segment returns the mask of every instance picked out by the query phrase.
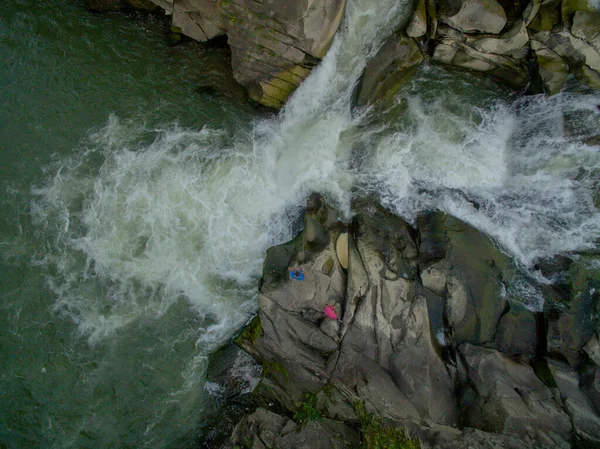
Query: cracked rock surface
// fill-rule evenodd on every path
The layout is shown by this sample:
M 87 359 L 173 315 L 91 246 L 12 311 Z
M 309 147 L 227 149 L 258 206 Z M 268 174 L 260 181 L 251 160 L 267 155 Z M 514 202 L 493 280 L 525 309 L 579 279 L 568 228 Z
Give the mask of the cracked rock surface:
M 296 447 L 354 447 L 361 418 L 355 404 L 364 404 L 366 411 L 420 439 L 422 447 L 526 448 L 541 447 L 597 447 L 600 435 L 598 408 L 598 337 L 593 331 L 577 341 L 580 347 L 567 349 L 547 342 L 558 337 L 546 331 L 551 319 L 566 315 L 573 321 L 589 319 L 579 309 L 594 310 L 598 302 L 597 294 L 567 298 L 570 307 L 558 312 L 549 305 L 542 311 L 530 311 L 518 293 L 523 283 L 554 299 L 560 292 L 549 293 L 529 279 L 486 237 L 464 223 L 439 212 L 418 217 L 416 229 L 388 211 L 364 201 L 353 208 L 358 212 L 350 225 L 339 222 L 334 211 L 316 194 L 309 201 L 305 221 L 312 222 L 310 240 L 301 234 L 292 241 L 269 250 L 259 296 L 259 319 L 236 342 L 263 365 L 263 377 L 254 394 L 275 405 L 279 415 L 260 409 L 240 422 L 226 447 L 287 447 L 282 438 L 294 439 Z M 306 406 L 308 400 L 323 420 L 300 427 L 289 418 Z M 310 446 L 310 432 L 338 432 L 347 445 L 335 446 L 332 440 L 322 446 Z M 595 291 L 596 273 L 578 270 L 577 287 L 586 292 Z M 336 242 L 347 231 L 347 270 L 340 264 Z M 287 269 L 302 265 L 306 277 L 302 282 L 290 278 Z M 335 309 L 340 320 L 331 320 L 322 312 L 327 304 Z M 259 445 L 245 446 L 248 435 L 262 439 Z

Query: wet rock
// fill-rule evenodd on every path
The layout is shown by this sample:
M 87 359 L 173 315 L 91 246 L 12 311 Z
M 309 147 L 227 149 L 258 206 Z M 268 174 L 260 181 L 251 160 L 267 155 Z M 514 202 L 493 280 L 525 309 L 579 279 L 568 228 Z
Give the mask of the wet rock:
M 574 438 L 579 447 L 594 448 L 600 447 L 600 418 L 597 414 L 591 401 L 579 388 L 579 374 L 568 365 L 554 360 L 549 360 L 549 366 L 559 391 L 566 410 L 571 420 L 574 431 Z
M 492 346 L 502 352 L 512 356 L 521 356 L 526 359 L 531 359 L 537 355 L 539 349 L 538 336 L 538 327 L 536 318 L 533 312 L 517 304 L 510 304 L 508 312 L 503 315 L 500 320 L 497 329 L 494 342 Z
M 231 344 L 212 354 L 209 359 L 209 366 L 207 372 L 208 380 L 216 387 L 223 400 L 237 395 L 249 393 L 254 390 L 261 375 L 261 368 L 253 358 L 247 353 L 235 345 Z
M 506 434 L 527 435 L 537 440 L 539 444 L 554 447 L 550 444 L 564 444 L 571 438 L 571 421 L 551 390 L 539 380 L 530 366 L 513 360 L 497 351 L 464 344 L 459 349 L 464 358 L 468 368 L 468 376 L 477 393 L 476 399 L 466 410 L 467 425 L 485 431 Z
M 285 280 L 287 280 L 288 274 L 288 270 L 299 251 L 302 249 L 302 240 L 304 237 L 302 233 L 297 237 L 286 244 L 276 246 L 268 249 L 266 255 L 263 265 L 263 282 L 268 285 L 276 285 Z
M 432 59 L 437 62 L 479 72 L 484 72 L 497 79 L 514 88 L 522 88 L 528 83 L 529 75 L 523 60 L 516 59 L 496 54 L 480 52 L 466 43 L 447 39 L 442 39 L 440 43 L 436 46 Z
M 568 27 L 571 25 L 573 18 L 574 14 L 578 11 L 590 12 L 594 10 L 593 3 L 587 0 L 562 0 L 561 5 L 561 18 L 563 23 Z
M 419 0 L 416 5 L 415 10 L 412 17 L 410 22 L 406 29 L 406 33 L 408 37 L 418 38 L 422 37 L 426 34 L 427 30 L 427 23 L 426 0 Z
M 585 64 L 577 67 L 574 72 L 577 79 L 583 84 L 593 88 L 600 89 L 600 74 L 597 70 L 593 70 Z
M 576 38 L 567 31 L 556 33 L 539 33 L 533 36 L 533 39 L 540 42 L 557 54 L 568 63 L 570 67 L 578 69 L 579 76 L 578 79 L 582 82 L 588 84 L 593 87 L 600 83 L 600 55 L 599 51 L 584 40 Z
M 494 0 L 444 0 L 440 2 L 439 11 L 439 20 L 465 33 L 484 33 L 497 34 L 501 32 L 507 22 L 507 17 L 505 12 L 501 5 Z
M 576 369 L 580 366 L 582 349 L 595 334 L 595 328 L 597 324 L 596 316 L 599 298 L 600 286 L 600 273 L 596 267 L 593 259 L 581 258 L 570 266 L 569 281 L 571 286 L 570 303 L 556 306 L 553 312 L 549 314 L 547 338 L 548 344 L 548 352 L 557 358 L 565 360 Z
M 584 40 L 593 45 L 597 42 L 600 35 L 600 13 L 596 12 L 582 11 L 576 11 L 573 17 L 573 24 L 570 32 L 576 37 Z
M 538 8 L 538 12 L 530 22 L 528 26 L 533 32 L 552 31 L 557 26 L 561 25 L 561 0 L 544 0 Z
M 386 97 L 394 95 L 413 73 L 415 69 L 424 59 L 419 46 L 414 39 L 398 33 L 389 38 L 379 51 L 375 57 L 370 60 L 365 69 L 360 90 L 357 101 L 357 106 L 364 106 L 368 104 L 373 104 Z
M 247 89 L 251 99 L 269 107 L 280 108 L 289 96 L 308 75 L 315 64 L 326 54 L 341 23 L 345 12 L 346 0 L 304 0 L 300 1 L 282 0 L 275 2 L 257 2 L 252 0 L 228 1 L 204 0 L 175 0 L 171 9 L 169 0 L 153 0 L 167 11 L 173 10 L 173 29 L 203 43 L 204 42 L 226 34 L 232 51 L 232 66 L 236 80 Z
M 582 370 L 580 386 L 590 400 L 594 407 L 596 412 L 600 414 L 600 366 L 593 364 L 589 364 Z
M 303 426 L 285 417 L 276 414 L 259 407 L 255 412 L 242 420 L 236 427 L 230 440 L 225 444 L 224 449 L 245 448 L 251 449 L 267 448 L 290 449 L 356 449 L 360 447 L 358 433 L 341 422 L 328 419 L 323 419 L 319 421 L 309 421 Z
M 441 213 L 435 213 L 419 218 L 419 223 L 425 225 L 425 229 L 421 228 L 421 257 L 424 250 L 437 255 L 444 255 L 444 261 L 426 265 L 422 271 L 421 278 L 425 287 L 439 294 L 447 296 L 447 320 L 453 331 L 454 343 L 459 344 L 465 342 L 476 344 L 492 343 L 501 317 L 505 312 L 507 305 L 505 282 L 510 282 L 514 274 L 514 265 L 488 238 L 459 220 Z
M 150 0 L 86 0 L 85 4 L 88 9 L 95 12 L 101 12 L 116 11 L 128 9 L 132 9 L 149 12 L 158 12 L 159 8 L 155 3 Z
M 539 68 L 539 73 L 546 90 L 551 96 L 561 91 L 569 76 L 569 66 L 560 56 L 538 41 L 532 39 L 531 47 L 535 54 Z

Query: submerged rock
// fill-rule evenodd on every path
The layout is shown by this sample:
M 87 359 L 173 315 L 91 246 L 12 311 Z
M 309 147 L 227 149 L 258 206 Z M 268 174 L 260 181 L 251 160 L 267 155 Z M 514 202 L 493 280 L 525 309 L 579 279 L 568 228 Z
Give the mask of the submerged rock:
M 491 432 L 527 435 L 536 439 L 540 445 L 548 447 L 568 447 L 567 443 L 571 438 L 571 425 L 568 415 L 563 409 L 560 400 L 535 374 L 531 366 L 516 361 L 497 351 L 465 344 L 460 347 L 460 352 L 464 356 L 469 380 L 473 384 L 475 399 L 463 398 L 468 426 Z
M 193 39 L 204 42 L 226 34 L 232 51 L 232 66 L 236 80 L 248 90 L 250 98 L 267 106 L 280 108 L 289 96 L 309 74 L 313 66 L 325 55 L 344 16 L 346 0 L 334 0 L 300 1 L 282 0 L 275 2 L 258 2 L 251 0 L 233 1 L 195 0 L 175 0 L 173 7 L 173 27 Z

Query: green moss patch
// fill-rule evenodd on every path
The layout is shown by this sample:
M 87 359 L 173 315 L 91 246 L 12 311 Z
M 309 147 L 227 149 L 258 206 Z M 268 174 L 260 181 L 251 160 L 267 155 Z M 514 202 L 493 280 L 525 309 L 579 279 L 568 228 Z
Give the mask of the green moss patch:
M 420 440 L 411 438 L 407 435 L 404 429 L 385 422 L 366 411 L 364 403 L 358 402 L 355 406 L 355 410 L 360 420 L 361 425 L 360 430 L 362 437 L 362 446 L 366 449 L 421 449 Z

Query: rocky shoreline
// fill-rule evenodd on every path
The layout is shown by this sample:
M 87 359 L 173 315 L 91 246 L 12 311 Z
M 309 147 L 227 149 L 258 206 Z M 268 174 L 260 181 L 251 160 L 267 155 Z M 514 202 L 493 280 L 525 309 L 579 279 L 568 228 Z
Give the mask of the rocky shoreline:
M 258 317 L 236 338 L 236 344 L 256 359 L 264 369 L 260 383 L 237 413 L 244 415 L 226 442 L 214 437 L 219 431 L 228 432 L 222 416 L 204 447 L 241 448 L 343 448 L 366 447 L 479 448 L 600 448 L 600 350 L 597 325 L 600 272 L 593 256 L 576 256 L 541 268 L 548 276 L 554 269 L 568 273 L 564 280 L 552 286 L 540 285 L 527 276 L 487 238 L 463 222 L 442 213 L 420 215 L 416 229 L 373 202 L 355 203 L 356 217 L 349 225 L 336 220 L 337 214 L 317 194 L 312 196 L 306 211 L 304 232 L 292 241 L 268 250 L 260 287 Z M 524 305 L 533 291 L 546 300 L 541 311 Z M 288 269 L 301 264 L 307 277 L 302 282 L 290 279 Z M 327 318 L 323 311 L 328 304 L 336 309 L 340 321 Z M 335 244 L 347 232 L 347 246 Z

